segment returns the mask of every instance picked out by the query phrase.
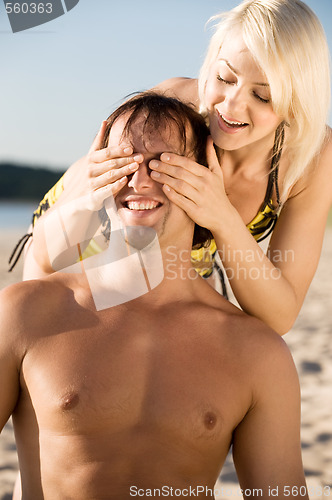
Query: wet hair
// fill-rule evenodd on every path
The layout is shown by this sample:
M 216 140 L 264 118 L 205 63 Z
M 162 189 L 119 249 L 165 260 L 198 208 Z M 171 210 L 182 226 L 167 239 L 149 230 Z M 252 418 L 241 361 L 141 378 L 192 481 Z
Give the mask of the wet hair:
M 142 137 L 143 143 L 148 148 L 149 138 L 158 132 L 163 139 L 167 133 L 170 138 L 174 131 L 174 126 L 176 127 L 182 147 L 178 154 L 187 156 L 191 156 L 201 165 L 207 166 L 206 151 L 206 144 L 209 130 L 203 117 L 192 107 L 176 99 L 151 91 L 146 91 L 138 94 L 127 100 L 114 111 L 107 119 L 107 125 L 102 143 L 102 148 L 107 147 L 111 128 L 117 119 L 124 116 L 128 116 L 122 135 L 122 137 L 130 140 L 133 126 L 138 120 L 140 121 L 144 118 Z M 211 232 L 207 229 L 195 224 L 193 240 L 193 246 L 197 247 L 208 246 L 212 238 Z
M 225 38 L 231 36 L 241 36 L 253 57 L 266 76 L 270 86 L 273 110 L 288 124 L 284 148 L 289 161 L 289 165 L 282 188 L 282 201 L 286 200 L 290 189 L 312 164 L 323 145 L 327 135 L 326 123 L 328 118 L 330 99 L 330 72 L 328 47 L 323 29 L 317 17 L 307 5 L 300 0 L 244 0 L 235 8 L 212 18 L 217 22 L 206 57 L 201 69 L 199 80 L 199 91 L 201 103 L 201 112 L 206 112 L 205 99 L 205 87 L 211 71 L 211 66 L 216 60 Z

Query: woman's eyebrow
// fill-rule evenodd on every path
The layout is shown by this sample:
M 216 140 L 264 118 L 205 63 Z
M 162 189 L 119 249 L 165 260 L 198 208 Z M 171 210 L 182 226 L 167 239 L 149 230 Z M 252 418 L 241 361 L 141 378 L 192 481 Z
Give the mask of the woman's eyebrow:
M 225 62 L 226 64 L 232 72 L 233 72 L 237 75 L 239 75 L 239 72 L 233 67 L 229 61 L 223 58 L 219 58 L 219 60 Z
M 219 61 L 221 61 L 225 62 L 228 67 L 232 72 L 238 76 L 240 75 L 239 71 L 238 71 L 233 67 L 229 61 L 223 58 L 219 58 Z M 267 83 L 254 82 L 253 84 L 256 85 L 267 87 L 271 86 Z

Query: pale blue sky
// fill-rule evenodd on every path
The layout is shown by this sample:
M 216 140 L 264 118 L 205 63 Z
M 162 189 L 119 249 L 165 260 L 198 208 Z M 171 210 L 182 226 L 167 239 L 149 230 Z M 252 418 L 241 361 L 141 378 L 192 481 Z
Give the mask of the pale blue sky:
M 137 90 L 147 89 L 167 78 L 174 76 L 196 77 L 204 57 L 211 31 L 205 28 L 205 24 L 212 15 L 231 8 L 238 4 L 239 0 L 80 0 L 79 4 L 67 14 L 45 25 L 20 33 L 12 34 L 2 1 L 0 4 L 0 45 L 1 77 L 0 118 L 0 161 L 11 160 L 30 164 L 65 168 L 87 151 L 100 123 L 126 95 Z M 316 12 L 326 31 L 331 52 L 332 48 L 332 0 L 307 0 L 307 4 Z

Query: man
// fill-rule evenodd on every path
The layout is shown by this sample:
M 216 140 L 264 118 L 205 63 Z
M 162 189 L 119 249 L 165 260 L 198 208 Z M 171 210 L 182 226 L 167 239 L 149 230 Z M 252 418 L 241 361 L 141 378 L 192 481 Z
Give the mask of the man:
M 194 224 L 185 213 L 168 199 L 161 186 L 150 177 L 148 164 L 164 151 L 198 158 L 193 149 L 200 120 L 182 104 L 160 96 L 145 94 L 122 106 L 110 128 L 108 147 L 116 147 L 129 139 L 135 152 L 143 155 L 143 160 L 115 198 L 116 212 L 111 202 L 110 216 L 119 219 L 124 227 L 125 241 L 132 248 L 142 252 L 142 227 L 157 232 L 164 276 L 159 285 L 151 288 L 149 292 L 115 306 L 98 308 L 84 268 L 82 273 L 56 273 L 45 279 L 21 283 L 3 290 L 1 298 L 0 374 L 2 385 L 0 399 L 0 428 L 12 414 L 21 472 L 23 499 L 128 499 L 134 497 L 166 496 L 212 498 L 214 485 L 231 444 L 241 488 L 245 497 L 295 497 L 302 486 L 301 496 L 306 498 L 300 446 L 300 399 L 297 375 L 289 352 L 281 338 L 260 322 L 248 316 L 230 304 L 199 277 L 194 280 L 189 257 L 193 238 Z M 114 284 L 108 266 L 102 261 L 89 267 L 89 272 L 95 268 L 96 282 L 108 293 Z M 183 122 L 187 139 L 185 147 L 179 126 Z M 165 109 L 171 115 L 172 119 L 165 118 Z

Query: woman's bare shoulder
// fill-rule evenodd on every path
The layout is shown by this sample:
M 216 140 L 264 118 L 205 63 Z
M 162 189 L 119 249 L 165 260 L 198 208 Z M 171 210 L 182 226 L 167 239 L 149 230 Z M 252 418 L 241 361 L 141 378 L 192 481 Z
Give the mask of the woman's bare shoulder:
M 175 97 L 186 103 L 192 103 L 197 109 L 199 105 L 198 92 L 198 88 L 197 79 L 188 78 L 184 77 L 175 77 L 164 81 L 157 85 L 153 90 L 157 91 L 162 92 L 171 97 Z
M 332 129 L 327 126 L 326 138 L 320 151 L 308 168 L 305 174 L 292 188 L 289 198 L 293 198 L 305 192 L 311 193 L 315 196 L 320 193 L 319 198 L 325 198 L 331 202 L 332 202 L 332 154 Z
M 323 146 L 322 150 L 320 154 L 320 161 L 322 164 L 326 164 L 329 166 L 326 168 L 332 168 L 332 131 L 331 127 L 327 126 L 326 139 Z

